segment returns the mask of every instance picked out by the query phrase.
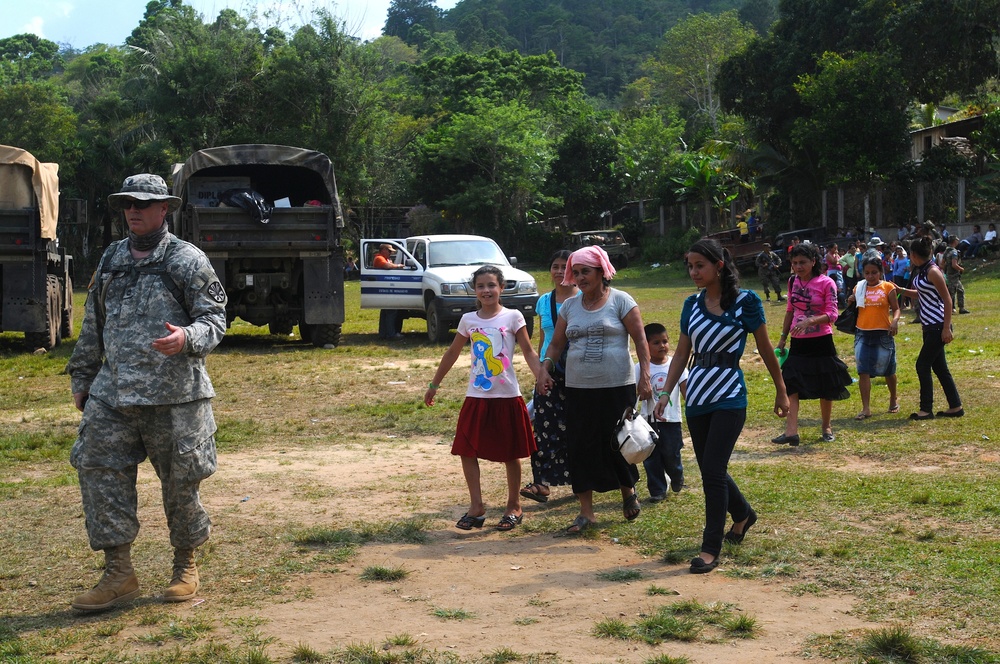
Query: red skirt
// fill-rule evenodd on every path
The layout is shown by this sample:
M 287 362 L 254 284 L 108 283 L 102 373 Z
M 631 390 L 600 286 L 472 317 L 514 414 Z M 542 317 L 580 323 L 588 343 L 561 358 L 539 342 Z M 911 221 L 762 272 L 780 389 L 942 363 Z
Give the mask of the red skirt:
M 455 455 L 504 462 L 530 457 L 536 448 L 529 417 L 522 396 L 511 398 L 484 398 L 466 397 L 461 409 L 451 453 Z

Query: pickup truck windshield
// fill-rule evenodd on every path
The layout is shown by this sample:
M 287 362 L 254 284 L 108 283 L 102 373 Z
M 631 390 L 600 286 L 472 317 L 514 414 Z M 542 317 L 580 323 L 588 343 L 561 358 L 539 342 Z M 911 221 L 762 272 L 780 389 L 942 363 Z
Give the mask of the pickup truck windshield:
M 493 264 L 503 266 L 510 265 L 507 260 L 497 246 L 491 242 L 469 240 L 465 241 L 447 241 L 431 243 L 429 248 L 430 260 L 429 267 L 439 267 L 461 265 Z

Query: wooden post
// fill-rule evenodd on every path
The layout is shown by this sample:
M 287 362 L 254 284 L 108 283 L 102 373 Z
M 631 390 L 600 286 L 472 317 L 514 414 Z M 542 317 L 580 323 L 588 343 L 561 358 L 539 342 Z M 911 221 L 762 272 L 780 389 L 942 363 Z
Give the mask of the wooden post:
M 924 212 L 924 182 L 917 182 L 917 219 L 918 223 L 922 223 L 925 219 Z
M 958 186 L 957 197 L 958 198 L 957 205 L 957 224 L 963 224 L 966 220 L 966 180 L 964 177 L 960 177 L 957 182 Z
M 827 221 L 828 223 L 827 214 L 827 190 L 823 189 L 821 193 L 821 223 L 824 228 L 828 228 Z
M 665 236 L 665 209 L 662 203 L 659 207 L 659 234 L 661 237 Z
M 838 187 L 838 210 L 837 225 L 838 229 L 842 229 L 844 226 L 844 210 L 845 206 L 844 201 L 844 191 L 843 187 Z

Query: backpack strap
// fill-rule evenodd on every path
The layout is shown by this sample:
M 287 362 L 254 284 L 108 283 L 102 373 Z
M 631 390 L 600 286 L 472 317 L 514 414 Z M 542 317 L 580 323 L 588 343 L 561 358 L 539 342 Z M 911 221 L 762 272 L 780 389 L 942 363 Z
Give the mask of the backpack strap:
M 190 314 L 186 305 L 183 291 L 173 278 L 166 266 L 168 258 L 180 241 L 177 237 L 171 236 L 162 259 L 158 265 L 152 266 L 140 266 L 130 265 L 126 267 L 112 267 L 107 260 L 114 254 L 117 243 L 110 245 L 102 259 L 97 279 L 98 297 L 95 307 L 100 327 L 103 328 L 106 317 L 106 308 L 105 301 L 108 287 L 114 278 L 122 276 L 135 274 L 136 278 L 144 274 L 159 275 L 166 288 L 190 318 Z

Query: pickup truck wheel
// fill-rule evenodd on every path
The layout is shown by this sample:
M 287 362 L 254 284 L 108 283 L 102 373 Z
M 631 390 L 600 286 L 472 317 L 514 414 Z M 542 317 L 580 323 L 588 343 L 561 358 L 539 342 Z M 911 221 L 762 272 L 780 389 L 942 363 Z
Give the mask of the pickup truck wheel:
M 444 342 L 448 340 L 450 330 L 448 325 L 443 319 L 439 307 L 433 300 L 428 303 L 426 314 L 428 339 L 432 342 L 437 343 Z
M 628 256 L 623 254 L 624 255 L 619 256 L 616 262 L 616 269 L 623 269 L 627 267 L 629 263 L 629 259 Z
M 61 310 L 61 315 L 60 336 L 64 339 L 71 337 L 72 333 L 73 319 L 73 285 L 71 277 L 67 277 L 65 291 L 66 297 Z
M 312 344 L 316 347 L 339 346 L 341 339 L 341 334 L 342 326 L 338 324 L 318 324 L 313 326 L 311 337 Z

